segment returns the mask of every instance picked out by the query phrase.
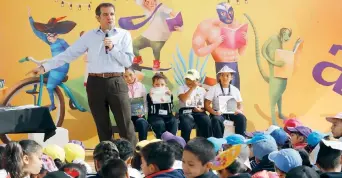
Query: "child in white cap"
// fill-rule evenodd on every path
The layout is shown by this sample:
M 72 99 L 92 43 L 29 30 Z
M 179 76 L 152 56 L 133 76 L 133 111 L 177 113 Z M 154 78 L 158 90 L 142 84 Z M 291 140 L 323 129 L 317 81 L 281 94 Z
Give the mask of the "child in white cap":
M 185 81 L 185 85 L 179 87 L 178 95 L 180 108 L 179 111 L 179 117 L 180 123 L 181 135 L 187 143 L 190 139 L 191 130 L 197 125 L 197 136 L 200 136 L 206 138 L 210 137 L 212 134 L 211 122 L 209 117 L 206 113 L 204 109 L 204 98 L 206 93 L 205 89 L 199 86 L 200 75 L 198 71 L 194 69 L 189 69 L 184 77 Z
M 246 118 L 243 113 L 242 98 L 239 89 L 232 85 L 231 82 L 233 78 L 235 71 L 228 67 L 229 66 L 224 66 L 217 74 L 219 79 L 218 84 L 212 86 L 206 94 L 205 99 L 205 108 L 210 114 L 212 123 L 213 135 L 214 137 L 221 138 L 223 137 L 224 130 L 224 126 L 223 122 L 226 120 L 230 120 L 234 122 L 235 130 L 236 134 L 245 135 L 246 127 Z M 231 96 L 230 103 L 230 107 L 235 107 L 233 110 L 235 111 L 228 112 L 221 106 L 225 106 L 219 101 L 224 101 L 223 98 L 227 98 L 227 96 Z M 233 108 L 229 108 L 230 111 Z

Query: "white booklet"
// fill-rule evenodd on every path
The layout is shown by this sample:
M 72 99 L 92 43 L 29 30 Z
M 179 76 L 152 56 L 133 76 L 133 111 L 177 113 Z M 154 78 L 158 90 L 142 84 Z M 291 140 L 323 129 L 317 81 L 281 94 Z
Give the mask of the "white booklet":
M 199 95 L 195 95 L 195 96 L 190 98 L 190 99 L 185 102 L 185 106 L 188 107 L 193 107 L 204 108 L 204 97 L 202 97 Z
M 166 88 L 157 87 L 159 88 L 151 88 L 150 94 L 153 104 L 160 104 L 167 103 L 171 103 L 171 95 L 166 94 L 166 93 L 168 90 L 168 88 L 164 87 Z
M 237 103 L 234 97 L 232 96 L 219 96 L 219 111 L 223 114 L 234 114 L 237 109 Z

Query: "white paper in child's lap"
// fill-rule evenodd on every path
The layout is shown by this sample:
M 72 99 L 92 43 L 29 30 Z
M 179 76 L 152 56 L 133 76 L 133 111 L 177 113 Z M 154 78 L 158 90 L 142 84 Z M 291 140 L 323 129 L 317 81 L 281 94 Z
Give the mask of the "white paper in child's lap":
M 168 92 L 167 88 L 152 88 L 151 91 L 151 97 L 153 104 L 172 103 L 171 102 L 171 95 L 166 94 L 167 90 Z
M 237 103 L 234 97 L 232 96 L 219 96 L 219 106 L 220 110 L 219 111 L 223 114 L 231 114 L 235 113 L 235 112 L 237 109 Z

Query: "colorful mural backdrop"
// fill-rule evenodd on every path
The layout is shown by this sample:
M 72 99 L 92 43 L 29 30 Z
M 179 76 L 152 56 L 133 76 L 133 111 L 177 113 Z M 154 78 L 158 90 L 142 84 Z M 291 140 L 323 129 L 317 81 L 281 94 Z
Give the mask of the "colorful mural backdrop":
M 290 0 L 286 1 L 252 0 L 209 1 L 205 0 L 117 0 L 111 1 L 116 7 L 116 25 L 131 32 L 135 57 L 133 70 L 149 91 L 152 82 L 151 78 L 155 72 L 163 72 L 170 80 L 169 87 L 176 94 L 178 86 L 185 84 L 183 77 L 186 70 L 194 68 L 200 72 L 202 85 L 208 87 L 216 83 L 216 74 L 225 64 L 236 70 L 233 84 L 241 90 L 245 111 L 248 121 L 247 130 L 265 129 L 270 124 L 282 124 L 283 119 L 296 117 L 310 127 L 326 132 L 330 126 L 323 118 L 341 111 L 342 77 L 342 34 L 342 13 L 340 9 L 342 2 L 338 0 L 332 0 L 328 2 L 317 0 Z M 103 1 L 71 0 L 67 1 L 55 0 L 27 0 L 22 2 L 14 1 L 3 1 L 1 7 L 0 51 L 2 55 L 0 62 L 1 96 L 5 105 L 39 104 L 48 106 L 56 122 L 69 130 L 71 139 L 83 140 L 87 146 L 94 146 L 97 139 L 95 126 L 89 110 L 85 90 L 87 60 L 86 54 L 74 62 L 53 70 L 41 77 L 25 76 L 27 72 L 47 59 L 62 52 L 79 39 L 84 32 L 99 27 L 95 17 L 95 7 Z M 175 111 L 177 111 L 178 103 L 176 98 L 175 103 Z M 44 80 L 47 84 L 40 88 L 41 84 Z

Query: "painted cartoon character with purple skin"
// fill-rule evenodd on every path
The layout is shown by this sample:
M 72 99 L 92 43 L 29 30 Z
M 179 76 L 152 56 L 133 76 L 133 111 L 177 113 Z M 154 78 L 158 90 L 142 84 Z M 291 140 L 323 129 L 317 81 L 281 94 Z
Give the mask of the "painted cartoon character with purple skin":
M 30 24 L 33 31 L 36 36 L 50 46 L 52 56 L 55 56 L 65 51 L 69 47 L 68 43 L 63 39 L 57 37 L 61 34 L 66 34 L 70 32 L 76 25 L 76 23 L 72 21 L 60 21 L 67 16 L 56 18 L 51 18 L 47 24 L 36 22 L 32 18 L 30 9 L 28 10 L 29 20 Z M 67 63 L 62 66 L 58 68 L 52 70 L 44 74 L 44 78 L 48 78 L 47 83 L 47 88 L 49 95 L 51 103 L 49 107 L 49 111 L 57 109 L 54 102 L 54 95 L 53 93 L 57 85 L 59 85 L 67 75 L 69 68 L 69 63 Z M 27 93 L 34 94 L 38 93 L 37 90 L 37 85 L 34 85 L 34 88 L 32 90 L 28 90 Z M 39 62 L 43 63 L 46 61 L 41 61 Z

